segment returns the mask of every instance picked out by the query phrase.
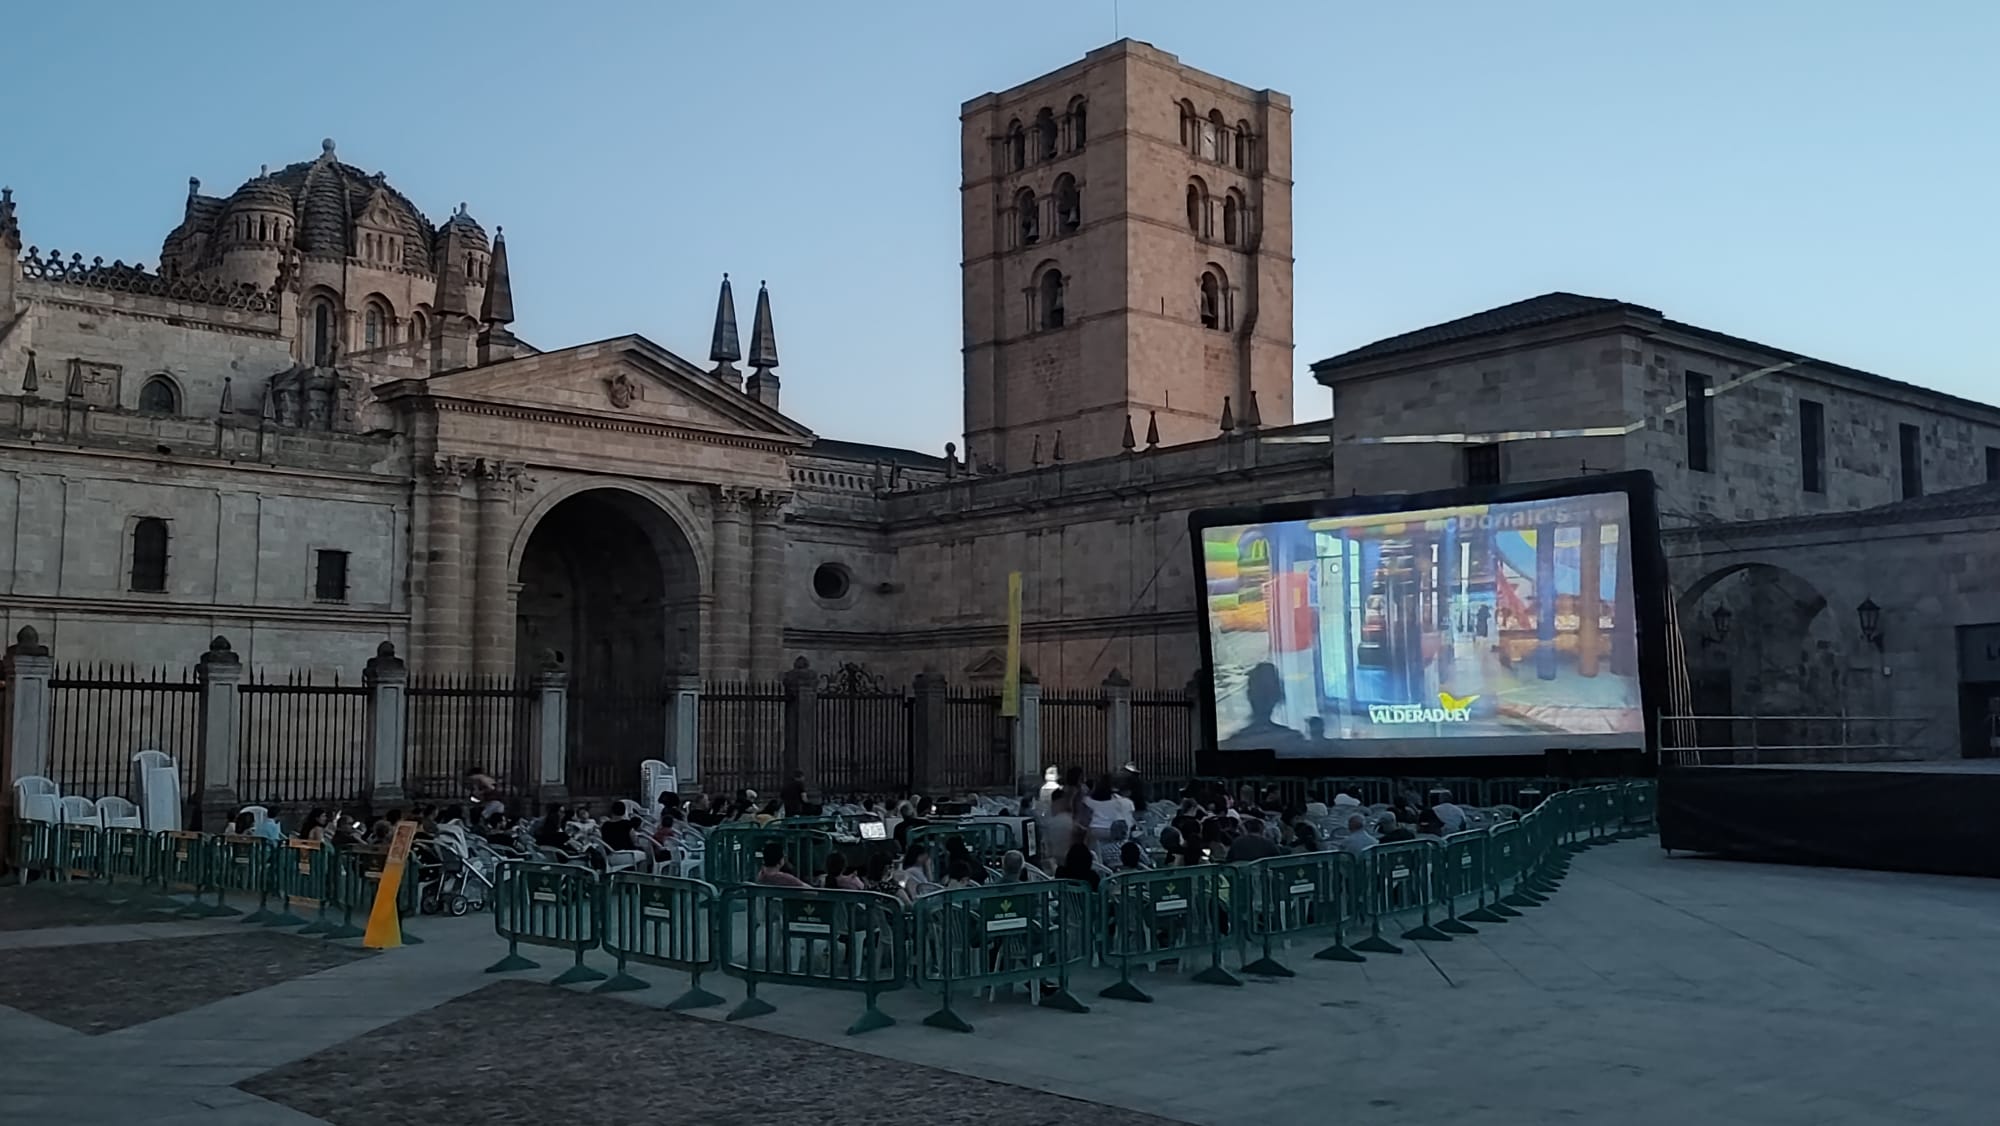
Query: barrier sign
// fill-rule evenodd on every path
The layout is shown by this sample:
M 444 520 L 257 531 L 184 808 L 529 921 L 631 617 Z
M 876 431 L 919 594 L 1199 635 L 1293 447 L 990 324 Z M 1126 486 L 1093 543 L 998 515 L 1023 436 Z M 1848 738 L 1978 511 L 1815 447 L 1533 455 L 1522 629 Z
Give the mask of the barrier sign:
M 398 894 L 418 826 L 414 819 L 406 819 L 398 823 L 376 890 L 363 940 L 364 947 L 378 949 L 399 947 L 403 944 L 397 905 Z

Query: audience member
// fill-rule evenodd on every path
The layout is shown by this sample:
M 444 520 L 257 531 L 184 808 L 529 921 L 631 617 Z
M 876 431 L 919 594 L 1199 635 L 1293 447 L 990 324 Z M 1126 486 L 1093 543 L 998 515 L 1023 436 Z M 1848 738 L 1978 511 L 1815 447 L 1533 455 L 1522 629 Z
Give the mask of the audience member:
M 1341 844 L 1343 851 L 1359 856 L 1378 843 L 1378 839 L 1368 831 L 1365 819 L 1360 814 L 1353 814 L 1348 818 L 1346 834 Z
M 761 865 L 756 877 L 756 883 L 764 885 L 803 888 L 810 886 L 789 870 L 784 853 L 784 847 L 781 842 L 773 840 L 766 843 L 761 851 Z
M 1088 846 L 1081 842 L 1076 842 L 1071 844 L 1055 874 L 1057 879 L 1074 880 L 1084 882 L 1094 889 L 1098 887 L 1100 878 L 1094 865 L 1091 851 Z
M 858 891 L 866 890 L 862 880 L 847 870 L 845 855 L 835 850 L 827 857 L 823 886 L 828 889 Z
M 1244 818 L 1244 833 L 1231 842 L 1227 850 L 1227 860 L 1233 863 L 1259 860 L 1284 854 L 1284 849 L 1268 836 L 1265 822 L 1258 818 Z

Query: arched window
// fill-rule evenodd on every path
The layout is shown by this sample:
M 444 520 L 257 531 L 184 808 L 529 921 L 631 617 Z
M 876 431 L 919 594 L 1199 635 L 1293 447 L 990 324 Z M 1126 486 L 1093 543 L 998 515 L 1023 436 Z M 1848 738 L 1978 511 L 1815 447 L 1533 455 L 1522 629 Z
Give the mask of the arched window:
M 138 400 L 138 408 L 143 413 L 169 415 L 178 414 L 178 394 L 173 383 L 164 376 L 157 375 L 148 379 L 141 387 Z
M 1016 195 L 1014 202 L 1019 244 L 1025 246 L 1036 244 L 1039 240 L 1039 205 L 1033 190 L 1024 187 Z
M 1058 127 L 1052 110 L 1045 107 L 1039 111 L 1035 122 L 1037 160 L 1043 162 L 1055 159 L 1058 152 Z
M 1080 195 L 1073 177 L 1066 173 L 1056 180 L 1054 191 L 1058 233 L 1065 235 L 1075 232 L 1081 225 Z
M 1223 286 L 1216 273 L 1211 269 L 1201 274 L 1199 294 L 1199 317 L 1203 327 L 1213 329 L 1226 328 Z
M 336 314 L 331 302 L 322 298 L 313 305 L 311 335 L 313 363 L 317 366 L 330 365 L 335 355 L 336 343 Z
M 413 310 L 409 319 L 407 339 L 414 341 L 428 339 L 428 328 L 426 319 L 421 310 Z
M 373 350 L 383 342 L 384 327 L 382 314 L 378 306 L 370 304 L 364 314 L 364 349 Z
M 1087 137 L 1086 119 L 1087 105 L 1083 98 L 1079 97 L 1071 101 L 1068 112 L 1070 143 L 1071 151 L 1079 150 L 1084 147 Z
M 1226 244 L 1234 246 L 1243 238 L 1242 225 L 1242 208 L 1237 193 L 1232 190 L 1225 197 L 1223 208 L 1223 239 Z
M 131 555 L 130 589 L 139 592 L 164 592 L 166 588 L 169 549 L 169 529 L 165 520 L 155 517 L 144 517 L 136 521 L 133 531 Z
M 1026 137 L 1021 123 L 1017 119 L 1010 122 L 1005 139 L 1006 157 L 1009 168 L 1014 171 L 1020 171 L 1025 167 L 1026 157 Z
M 1221 162 L 1222 135 L 1224 130 L 1223 120 L 1219 111 L 1211 111 L 1209 117 L 1202 125 L 1200 155 L 1207 160 Z
M 1191 231 L 1199 236 L 1208 234 L 1208 195 L 1204 184 L 1199 179 L 1189 182 L 1186 191 L 1185 201 L 1187 222 Z
M 1199 130 L 1198 116 L 1191 102 L 1183 100 L 1179 103 L 1180 129 L 1180 142 L 1192 150 L 1198 151 Z
M 1039 284 L 1039 327 L 1044 330 L 1060 329 L 1064 326 L 1066 318 L 1065 302 L 1066 280 L 1058 269 L 1050 268 L 1043 274 Z
M 1248 121 L 1238 120 L 1234 138 L 1234 166 L 1240 170 L 1248 170 L 1252 163 L 1252 137 Z

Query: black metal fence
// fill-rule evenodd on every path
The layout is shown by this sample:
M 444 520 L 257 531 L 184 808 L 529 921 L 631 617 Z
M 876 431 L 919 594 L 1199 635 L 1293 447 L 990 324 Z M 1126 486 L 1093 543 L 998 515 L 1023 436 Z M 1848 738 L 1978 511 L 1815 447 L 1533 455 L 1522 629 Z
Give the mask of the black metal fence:
M 1111 705 L 1102 690 L 1057 690 L 1043 689 L 1040 698 L 1041 767 L 1053 766 L 1066 771 L 1069 767 L 1081 767 L 1090 778 L 1124 765 L 1110 762 L 1109 718 Z
M 1008 735 L 1012 720 L 1000 716 L 1001 698 L 997 691 L 953 688 L 944 693 L 938 745 L 933 750 L 933 768 L 928 785 L 939 795 L 985 788 L 1013 789 L 1014 783 Z
M 194 796 L 201 788 L 200 688 L 190 670 L 145 669 L 126 665 L 90 664 L 58 667 L 49 682 L 51 716 L 49 777 L 67 794 L 95 797 L 124 795 L 137 801 L 131 761 L 137 751 L 161 750 L 178 760 L 184 793 Z
M 913 699 L 902 687 L 890 685 L 855 666 L 847 665 L 821 680 L 816 699 L 814 765 L 814 787 L 830 794 L 876 793 L 895 796 L 907 792 L 913 773 Z
M 366 727 L 368 689 L 358 684 L 343 685 L 338 675 L 317 678 L 313 673 L 295 671 L 276 676 L 251 674 L 238 687 L 239 714 L 236 792 L 242 803 L 270 806 L 347 806 L 365 801 L 369 784 Z
M 534 690 L 508 677 L 462 675 L 412 676 L 405 691 L 406 709 L 403 790 L 415 800 L 454 801 L 465 797 L 465 773 L 476 768 L 495 778 L 504 793 L 517 797 L 530 796 L 534 781 L 532 727 Z
M 649 759 L 666 759 L 669 755 L 666 739 L 668 695 L 660 684 L 572 683 L 568 688 L 566 748 L 566 781 L 571 795 L 594 797 L 621 797 L 639 793 L 641 763 Z
M 713 794 L 747 788 L 757 790 L 774 799 L 783 779 L 784 689 L 779 683 L 715 682 L 705 685 L 700 698 L 698 719 L 700 787 Z
M 1195 756 L 1198 716 L 1194 700 L 1185 692 L 1175 690 L 1134 691 L 1131 697 L 1131 738 L 1133 762 L 1146 777 L 1175 784 L 1193 778 L 1196 773 Z

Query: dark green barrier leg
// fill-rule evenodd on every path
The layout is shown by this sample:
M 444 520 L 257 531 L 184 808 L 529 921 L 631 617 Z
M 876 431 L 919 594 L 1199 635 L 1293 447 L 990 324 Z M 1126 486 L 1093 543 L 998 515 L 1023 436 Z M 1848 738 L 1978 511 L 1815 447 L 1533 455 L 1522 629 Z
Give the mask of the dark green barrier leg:
M 539 964 L 520 955 L 517 942 L 510 938 L 507 956 L 486 969 L 485 973 L 502 973 L 539 968 Z
M 354 925 L 352 904 L 342 907 L 342 922 L 330 928 L 323 934 L 327 940 L 340 940 L 363 937 L 363 929 Z
M 756 996 L 756 984 L 754 979 L 746 980 L 746 996 L 744 1001 L 726 1015 L 726 1020 L 733 1021 L 770 1014 L 776 1011 L 774 1006 Z
M 1344 939 L 1345 923 L 1336 920 L 1333 933 L 1333 943 L 1313 955 L 1314 960 L 1356 963 L 1365 962 L 1365 957 L 1348 946 Z
M 584 951 L 580 945 L 575 951 L 573 965 L 552 981 L 554 985 L 566 985 L 603 980 L 606 976 L 603 972 L 587 966 L 584 961 Z
M 1070 991 L 1069 972 L 1067 963 L 1059 968 L 1057 981 L 1058 989 L 1044 993 L 1039 1003 L 1041 1007 L 1072 1013 L 1086 1013 L 1090 1010 Z
M 691 975 L 690 989 L 665 1006 L 667 1010 L 676 1012 L 712 1006 L 723 1003 L 724 998 L 702 988 L 700 971 L 694 971 Z
M 1133 983 L 1130 976 L 1130 958 L 1120 958 L 1120 980 L 1100 991 L 1099 996 L 1110 999 L 1142 1003 L 1151 1003 L 1154 999 Z
M 265 925 L 274 917 L 274 913 L 269 910 L 269 904 L 270 892 L 266 889 L 260 892 L 258 904 L 256 910 L 244 916 L 241 922 L 245 924 Z
M 1438 929 L 1450 935 L 1470 935 L 1477 934 L 1478 930 L 1462 920 L 1456 913 L 1456 896 L 1448 896 L 1446 900 L 1447 918 L 1438 923 Z
M 856 1035 L 892 1026 L 896 1021 L 877 1006 L 878 994 L 873 988 L 865 992 L 865 1005 L 863 1013 L 845 1032 L 849 1035 Z
M 650 987 L 649 983 L 630 974 L 627 969 L 627 959 L 621 954 L 617 959 L 615 974 L 594 988 L 591 992 L 600 993 L 644 990 Z
M 335 927 L 330 918 L 330 907 L 327 900 L 321 898 L 316 916 L 313 920 L 307 922 L 299 934 L 309 936 L 317 936 L 329 934 Z
M 1362 952 L 1400 955 L 1404 949 L 1390 942 L 1380 934 L 1380 914 L 1371 916 L 1369 935 L 1354 945 L 1353 950 Z
M 1261 957 L 1242 966 L 1240 971 L 1247 975 L 1286 978 L 1294 977 L 1296 974 L 1273 957 L 1271 936 L 1267 934 L 1263 939 Z
M 951 1002 L 951 983 L 948 976 L 943 983 L 940 999 L 941 1006 L 938 1011 L 924 1018 L 922 1022 L 926 1026 L 955 1032 L 968 1033 L 973 1032 L 973 1027 L 953 1010 Z
M 1495 904 L 1488 899 L 1489 892 L 1497 893 L 1497 888 L 1482 882 L 1479 892 L 1479 902 L 1476 908 L 1465 915 L 1463 919 L 1469 922 L 1490 923 L 1497 924 L 1507 922 L 1506 917 L 1497 910 Z M 1497 901 L 1498 895 L 1494 894 L 1493 898 Z
M 1211 965 L 1192 976 L 1192 980 L 1198 983 L 1222 986 L 1240 987 L 1244 984 L 1241 979 L 1229 973 L 1222 965 L 1222 956 L 1223 944 L 1219 936 L 1211 950 Z

